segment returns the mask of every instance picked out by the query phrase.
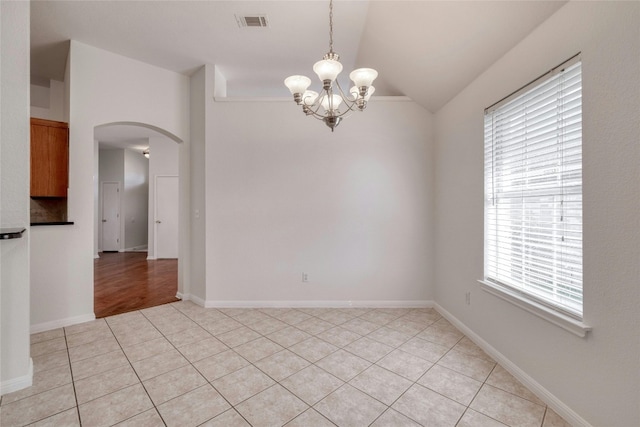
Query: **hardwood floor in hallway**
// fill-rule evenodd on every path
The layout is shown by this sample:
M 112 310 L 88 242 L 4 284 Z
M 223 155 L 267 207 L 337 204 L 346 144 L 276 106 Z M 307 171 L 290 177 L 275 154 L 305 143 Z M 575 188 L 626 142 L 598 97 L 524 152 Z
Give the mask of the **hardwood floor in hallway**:
M 100 258 L 94 260 L 94 310 L 96 317 L 100 318 L 177 301 L 177 275 L 178 259 L 147 260 L 147 252 L 101 253 Z

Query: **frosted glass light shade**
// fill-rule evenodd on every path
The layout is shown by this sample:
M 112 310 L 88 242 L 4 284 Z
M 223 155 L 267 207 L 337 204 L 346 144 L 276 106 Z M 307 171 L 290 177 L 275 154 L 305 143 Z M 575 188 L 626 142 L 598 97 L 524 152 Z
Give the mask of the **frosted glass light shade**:
M 327 59 L 316 62 L 313 67 L 314 72 L 318 75 L 319 79 L 322 81 L 328 80 L 333 81 L 337 78 L 338 74 L 342 71 L 343 67 L 341 63 L 334 60 Z
M 316 101 L 319 95 L 317 92 L 309 90 L 308 90 L 306 91 L 305 91 L 302 97 L 302 101 L 304 105 L 310 106 L 313 105 Z
M 288 87 L 292 95 L 299 94 L 303 94 L 306 90 L 311 84 L 311 80 L 308 77 L 299 75 L 294 75 L 289 77 L 284 80 L 284 84 Z
M 332 105 L 330 105 L 330 100 L 329 96 L 326 95 L 322 97 L 321 104 L 322 106 L 327 112 L 332 111 L 337 111 L 342 101 L 342 99 L 339 95 L 335 94 L 331 94 Z
M 376 70 L 369 68 L 361 68 L 353 71 L 349 74 L 350 79 L 354 82 L 355 86 L 360 87 L 367 86 L 365 87 L 371 86 L 373 81 L 377 78 L 378 74 Z
M 371 96 L 375 91 L 375 87 L 373 86 L 369 86 L 365 95 L 364 98 L 365 101 L 369 101 L 369 100 Z M 353 86 L 350 90 L 350 95 L 357 99 L 359 96 L 359 89 L 357 86 Z

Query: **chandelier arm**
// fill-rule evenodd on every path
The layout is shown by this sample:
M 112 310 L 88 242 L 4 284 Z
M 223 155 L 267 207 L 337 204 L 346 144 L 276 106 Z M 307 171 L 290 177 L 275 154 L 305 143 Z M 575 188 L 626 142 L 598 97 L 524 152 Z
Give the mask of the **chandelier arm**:
M 309 116 L 315 119 L 322 121 L 325 119 L 325 116 L 321 115 L 317 113 L 312 113 L 314 114 L 310 114 Z
M 343 117 L 348 114 L 355 111 L 351 106 L 349 106 L 346 111 L 342 112 L 339 114 L 333 115 L 336 117 Z
M 338 83 L 337 85 L 339 90 L 344 104 L 347 108 L 347 110 L 339 114 L 335 115 L 337 117 L 342 117 L 351 112 L 355 111 L 357 111 L 353 108 L 358 106 L 355 101 L 356 100 L 352 101 L 347 98 L 345 98 L 344 93 Z M 337 79 L 336 82 L 337 84 Z
M 318 112 L 319 111 L 321 107 L 321 104 L 317 99 L 314 103 L 308 106 L 310 111 L 314 114 L 313 115 L 321 116 L 323 115 Z
M 335 82 L 337 87 L 344 102 L 347 102 L 355 104 L 358 98 L 357 94 L 356 96 L 352 98 L 350 97 L 351 93 L 348 94 L 350 95 L 345 95 L 345 93 L 339 83 L 338 79 L 336 79 Z
M 321 106 L 320 102 L 317 101 L 310 105 L 307 105 L 307 109 L 304 113 L 308 116 L 310 116 L 318 120 L 323 120 L 325 116 L 319 112 Z
M 307 106 L 309 112 L 306 116 L 310 116 L 319 120 L 323 120 L 330 115 L 324 114 L 319 112 L 321 105 L 317 100 L 314 104 Z M 333 117 L 342 117 L 351 112 L 356 110 L 353 109 L 354 103 L 344 104 L 348 106 L 347 110 L 339 114 L 334 114 Z
M 309 108 L 308 112 L 306 115 L 322 121 L 327 117 L 327 115 L 320 113 L 319 114 L 320 104 L 317 104 L 315 110 Z M 336 117 L 341 117 L 342 115 L 342 114 L 338 116 Z M 311 107 L 314 105 L 310 106 Z
M 324 115 L 316 112 L 312 112 L 312 114 L 308 114 L 308 116 L 312 117 L 319 120 L 323 121 L 329 115 Z M 347 109 L 346 111 L 339 114 L 334 114 L 333 117 L 349 117 L 345 115 L 352 113 L 355 110 L 351 109 Z

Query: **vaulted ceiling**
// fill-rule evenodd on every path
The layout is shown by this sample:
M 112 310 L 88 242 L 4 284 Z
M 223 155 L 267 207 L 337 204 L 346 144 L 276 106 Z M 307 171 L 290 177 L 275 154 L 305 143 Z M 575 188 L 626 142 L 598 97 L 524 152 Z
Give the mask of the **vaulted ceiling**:
M 282 81 L 291 74 L 304 74 L 317 81 L 311 67 L 329 48 L 329 1 L 62 1 L 50 0 L 31 2 L 31 69 L 33 80 L 50 79 L 63 80 L 70 39 L 100 48 L 170 70 L 188 75 L 206 63 L 217 65 L 228 81 L 228 96 L 290 96 Z M 562 1 L 362 1 L 334 0 L 334 50 L 340 54 L 344 69 L 344 87 L 350 69 L 364 66 L 378 69 L 379 77 L 374 83 L 377 95 L 407 95 L 430 111 L 435 112 L 563 5 Z M 239 27 L 236 17 L 266 15 L 268 28 Z

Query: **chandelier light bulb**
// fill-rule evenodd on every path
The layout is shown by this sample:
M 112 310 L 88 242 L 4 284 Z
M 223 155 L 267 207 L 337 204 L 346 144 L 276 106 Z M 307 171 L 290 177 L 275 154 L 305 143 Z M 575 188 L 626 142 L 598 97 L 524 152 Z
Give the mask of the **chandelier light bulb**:
M 328 112 L 336 112 L 338 109 L 342 101 L 342 97 L 337 94 L 333 94 L 331 95 L 326 95 L 322 97 L 321 103 L 322 107 Z
M 378 75 L 377 71 L 373 69 L 369 68 L 362 68 L 354 70 L 350 73 L 349 78 L 354 82 L 355 86 L 359 88 L 371 86 L 373 82 Z
M 284 80 L 284 84 L 288 87 L 292 95 L 303 94 L 311 84 L 311 80 L 308 77 L 299 75 L 294 75 L 289 77 Z
M 341 63 L 335 60 L 329 59 L 325 59 L 315 63 L 313 67 L 314 72 L 318 75 L 319 79 L 323 82 L 323 85 L 326 81 L 333 82 L 337 78 L 338 74 L 342 71 L 343 67 Z
M 316 101 L 319 95 L 317 92 L 309 90 L 308 90 L 306 91 L 305 91 L 302 97 L 302 101 L 304 105 L 308 106 L 312 106 Z

